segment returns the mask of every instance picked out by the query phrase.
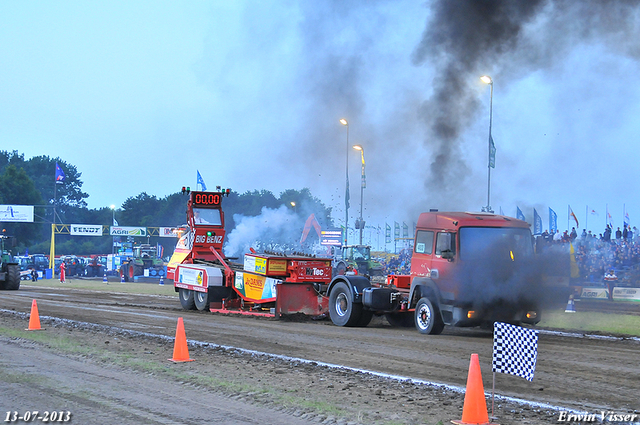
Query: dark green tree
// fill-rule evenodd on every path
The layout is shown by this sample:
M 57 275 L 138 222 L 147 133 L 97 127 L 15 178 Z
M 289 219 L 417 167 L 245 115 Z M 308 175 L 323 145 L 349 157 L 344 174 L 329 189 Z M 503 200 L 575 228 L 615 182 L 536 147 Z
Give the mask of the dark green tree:
M 34 183 L 28 176 L 24 169 L 16 167 L 14 164 L 7 164 L 0 175 L 0 204 L 11 205 L 42 205 L 42 200 L 39 193 L 36 189 Z M 24 247 L 29 245 L 32 241 L 36 239 L 39 233 L 39 227 L 34 223 L 8 223 L 1 223 L 7 234 L 17 237 L 18 247 Z M 44 215 L 44 208 L 40 207 L 34 209 L 34 217 Z

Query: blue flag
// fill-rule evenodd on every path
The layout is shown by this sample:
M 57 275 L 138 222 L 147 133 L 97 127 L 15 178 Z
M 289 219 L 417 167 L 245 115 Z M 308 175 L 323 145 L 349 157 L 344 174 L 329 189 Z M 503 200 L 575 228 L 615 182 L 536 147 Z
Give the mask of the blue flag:
M 202 189 L 202 191 L 206 191 L 207 189 L 204 181 L 200 173 L 199 174 L 199 170 L 197 170 L 197 184 L 200 184 Z
M 492 137 L 490 134 L 490 150 L 489 161 L 489 165 L 491 168 L 495 168 L 495 164 L 496 148 Z
M 517 207 L 517 211 L 516 218 L 521 220 L 526 221 L 523 213 L 519 207 Z
M 557 231 L 557 215 L 550 207 L 549 210 L 549 227 L 552 234 L 555 234 Z
M 345 200 L 345 204 L 347 211 L 350 206 L 350 198 L 349 181 L 348 176 L 347 174 L 346 183 Z
M 55 178 L 56 183 L 64 183 L 66 176 L 65 174 L 56 161 L 56 165 Z
M 542 234 L 542 220 L 534 207 L 534 235 L 538 235 Z

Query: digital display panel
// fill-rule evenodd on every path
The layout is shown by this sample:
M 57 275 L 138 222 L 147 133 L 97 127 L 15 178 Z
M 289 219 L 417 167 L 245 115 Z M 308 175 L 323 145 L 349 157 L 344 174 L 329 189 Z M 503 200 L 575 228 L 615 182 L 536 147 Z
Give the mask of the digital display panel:
M 195 192 L 191 192 L 192 199 L 192 203 L 193 207 L 200 208 L 215 207 L 220 206 L 221 198 L 221 193 L 213 192 L 197 192 L 193 191 Z

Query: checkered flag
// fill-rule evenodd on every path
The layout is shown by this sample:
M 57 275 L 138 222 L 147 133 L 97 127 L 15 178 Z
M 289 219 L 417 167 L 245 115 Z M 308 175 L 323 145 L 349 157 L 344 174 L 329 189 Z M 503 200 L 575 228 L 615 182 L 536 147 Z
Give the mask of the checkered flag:
M 528 329 L 500 322 L 495 322 L 494 327 L 493 360 L 493 372 L 505 373 L 522 377 L 532 382 L 535 370 L 537 358 L 538 331 Z

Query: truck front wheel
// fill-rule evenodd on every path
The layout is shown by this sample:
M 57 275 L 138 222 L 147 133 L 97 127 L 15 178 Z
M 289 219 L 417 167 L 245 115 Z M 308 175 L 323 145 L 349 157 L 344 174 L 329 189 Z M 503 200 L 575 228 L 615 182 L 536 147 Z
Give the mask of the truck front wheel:
M 348 285 L 343 282 L 338 282 L 331 291 L 329 298 L 329 307 L 330 317 L 333 323 L 338 326 L 348 326 L 346 327 L 358 326 L 360 323 L 362 308 L 362 304 L 354 304 L 352 294 Z
M 424 297 L 419 300 L 416 306 L 415 313 L 415 325 L 418 331 L 423 334 L 431 334 L 438 335 L 444 330 L 444 323 L 437 308 L 433 304 L 429 298 Z
M 196 309 L 195 300 L 194 294 L 192 290 L 185 289 L 183 288 L 179 288 L 179 296 L 181 304 L 183 309 L 188 310 L 192 310 Z

